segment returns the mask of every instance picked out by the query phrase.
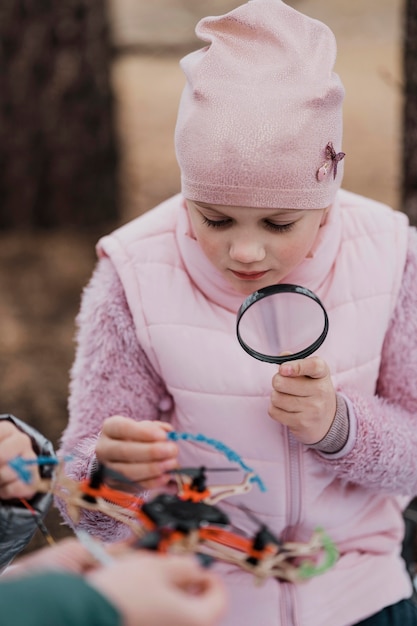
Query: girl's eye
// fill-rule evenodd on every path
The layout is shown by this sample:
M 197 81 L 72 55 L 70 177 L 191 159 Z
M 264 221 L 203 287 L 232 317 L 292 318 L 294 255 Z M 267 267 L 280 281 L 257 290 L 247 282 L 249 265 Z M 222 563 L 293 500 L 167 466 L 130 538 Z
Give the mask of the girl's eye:
M 206 216 L 202 215 L 203 223 L 208 226 L 211 227 L 216 228 L 220 228 L 228 226 L 231 222 L 231 219 L 228 218 L 216 220 L 211 220 L 206 217 Z
M 275 232 L 288 232 L 294 227 L 295 223 L 295 222 L 290 223 L 286 224 L 277 224 L 273 222 L 270 222 L 266 220 L 264 223 L 267 229 L 271 230 Z
M 203 224 L 209 227 L 216 228 L 226 228 L 231 225 L 233 220 L 230 218 L 224 217 L 226 218 L 214 220 L 202 215 Z M 289 231 L 295 226 L 295 222 L 284 224 L 279 224 L 265 220 L 264 224 L 266 228 L 274 232 L 284 233 Z

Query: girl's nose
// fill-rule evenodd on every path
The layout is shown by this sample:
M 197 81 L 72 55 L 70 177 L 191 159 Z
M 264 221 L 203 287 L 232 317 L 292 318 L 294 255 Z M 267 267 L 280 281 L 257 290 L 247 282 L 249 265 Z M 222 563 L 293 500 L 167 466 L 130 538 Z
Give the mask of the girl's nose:
M 247 264 L 262 261 L 265 257 L 265 249 L 262 243 L 257 241 L 249 241 L 245 238 L 240 240 L 234 240 L 230 246 L 229 255 L 231 259 L 238 262 Z

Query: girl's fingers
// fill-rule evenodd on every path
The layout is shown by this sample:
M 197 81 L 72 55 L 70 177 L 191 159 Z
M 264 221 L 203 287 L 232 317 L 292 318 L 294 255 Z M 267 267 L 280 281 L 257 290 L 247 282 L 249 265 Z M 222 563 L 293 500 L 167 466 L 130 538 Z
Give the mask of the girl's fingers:
M 98 460 L 114 470 L 123 474 L 132 481 L 141 483 L 142 487 L 147 488 L 159 487 L 165 485 L 170 478 L 166 471 L 177 467 L 178 446 L 174 442 L 167 440 L 166 434 L 173 429 L 169 424 L 149 421 L 136 422 L 132 419 L 121 416 L 114 416 L 106 420 L 96 446 L 96 455 Z
M 133 419 L 121 416 L 113 416 L 104 420 L 102 433 L 112 439 L 123 440 L 128 440 L 145 442 L 166 441 L 166 433 L 173 429 L 170 425 L 162 422 L 146 421 L 137 422 Z
M 178 466 L 176 459 L 172 459 L 161 463 L 130 463 L 108 463 L 107 466 L 111 469 L 124 475 L 134 482 L 139 482 L 142 486 L 147 488 L 165 485 L 172 477 L 168 472 Z
M 127 441 L 122 441 L 111 439 L 106 436 L 102 436 L 99 440 L 96 447 L 96 454 L 98 459 L 103 462 L 148 463 L 167 460 L 177 457 L 178 451 L 177 445 L 173 442 L 165 441 L 150 443 Z
M 329 368 L 325 361 L 324 361 L 318 357 L 310 357 L 303 359 L 284 363 L 279 366 L 279 374 L 282 376 L 290 376 L 299 377 L 303 376 L 316 379 L 326 377 L 329 373 Z

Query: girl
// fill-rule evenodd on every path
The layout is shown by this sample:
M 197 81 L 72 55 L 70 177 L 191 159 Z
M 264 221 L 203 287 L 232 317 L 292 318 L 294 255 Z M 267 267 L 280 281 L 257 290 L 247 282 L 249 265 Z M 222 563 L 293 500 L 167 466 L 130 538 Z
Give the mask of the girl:
M 181 193 L 98 242 L 99 264 L 84 295 L 79 319 L 78 349 L 72 372 L 69 425 L 63 435 L 62 452 L 80 452 L 72 470 L 74 478 L 86 476 L 97 458 L 147 488 L 161 487 L 168 481 L 166 470 L 177 466 L 179 449 L 166 435 L 169 429 L 203 434 L 223 441 L 240 453 L 267 484 L 266 495 L 253 489 L 244 502 L 279 537 L 306 542 L 316 526 L 324 526 L 340 550 L 340 559 L 331 571 L 300 586 L 269 579 L 262 587 L 255 587 L 251 576 L 231 566 L 217 566 L 227 583 L 231 607 L 221 626 L 328 626 L 417 624 L 417 611 L 409 601 L 412 589 L 400 552 L 403 533 L 402 509 L 417 490 L 417 349 L 416 314 L 417 236 L 404 216 L 383 205 L 340 189 L 343 174 L 342 129 L 343 85 L 333 70 L 336 52 L 334 36 L 326 26 L 299 13 L 279 0 L 252 0 L 223 16 L 203 18 L 195 31 L 208 45 L 182 59 L 186 82 L 180 105 L 175 140 L 181 175 Z M 330 322 L 329 334 L 315 356 L 277 366 L 257 361 L 242 351 L 235 337 L 236 314 L 245 295 L 274 283 L 296 283 L 315 291 L 326 307 Z M 181 463 L 212 467 L 224 465 L 223 456 L 198 444 L 188 443 L 181 448 Z M 122 529 L 102 517 L 86 513 L 81 523 L 107 540 L 121 537 Z M 254 523 L 231 498 L 226 506 L 234 525 L 251 534 Z

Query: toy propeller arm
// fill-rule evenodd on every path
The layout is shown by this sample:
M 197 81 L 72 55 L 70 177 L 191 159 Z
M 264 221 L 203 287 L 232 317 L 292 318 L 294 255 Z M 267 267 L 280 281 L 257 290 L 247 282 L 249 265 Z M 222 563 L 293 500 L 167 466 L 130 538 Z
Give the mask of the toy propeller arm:
M 324 573 L 334 565 L 338 558 L 338 551 L 332 541 L 322 529 L 316 529 L 308 543 L 289 542 L 278 545 L 267 544 L 263 549 L 256 550 L 252 541 L 245 537 L 226 531 L 207 527 L 202 532 L 203 542 L 199 549 L 203 553 L 221 561 L 230 563 L 252 574 L 259 583 L 270 577 L 294 583 L 298 583 L 317 575 Z
M 208 504 L 214 504 L 222 500 L 222 499 L 246 493 L 252 489 L 254 472 L 248 472 L 241 483 L 237 484 L 223 485 L 218 485 L 210 486 L 209 491 L 210 495 L 203 500 Z

